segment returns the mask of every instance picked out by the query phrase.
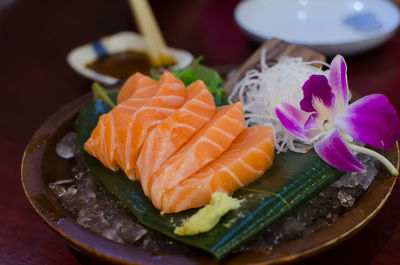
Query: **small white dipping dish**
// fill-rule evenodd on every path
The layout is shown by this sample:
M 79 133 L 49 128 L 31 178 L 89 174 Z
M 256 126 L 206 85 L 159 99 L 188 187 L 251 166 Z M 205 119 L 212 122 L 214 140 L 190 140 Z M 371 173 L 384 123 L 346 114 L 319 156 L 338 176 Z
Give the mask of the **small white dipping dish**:
M 344 55 L 350 55 L 360 53 L 376 47 L 386 41 L 395 33 L 400 21 L 400 15 L 398 7 L 388 0 L 246 0 L 239 3 L 235 10 L 235 19 L 238 25 L 253 38 L 261 40 L 276 38 L 296 44 L 304 45 L 330 56 L 340 53 Z
M 87 64 L 92 62 L 101 57 L 107 55 L 127 51 L 144 51 L 146 48 L 146 43 L 143 37 L 135 32 L 121 32 L 110 36 L 104 37 L 97 41 L 76 48 L 69 52 L 67 56 L 67 62 L 75 71 L 88 79 L 109 85 L 114 84 L 120 80 L 117 78 L 99 73 L 88 68 Z M 181 69 L 190 65 L 193 60 L 193 55 L 186 51 L 168 47 L 167 50 L 176 62 L 174 69 Z

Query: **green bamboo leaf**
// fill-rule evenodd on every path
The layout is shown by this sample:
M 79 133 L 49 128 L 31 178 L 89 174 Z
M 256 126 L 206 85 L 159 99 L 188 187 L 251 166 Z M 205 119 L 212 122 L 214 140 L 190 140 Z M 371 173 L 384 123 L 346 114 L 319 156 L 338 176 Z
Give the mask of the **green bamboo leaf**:
M 209 232 L 193 236 L 178 236 L 173 233 L 174 227 L 180 224 L 180 222 L 193 214 L 196 210 L 191 210 L 176 214 L 169 214 L 161 215 L 144 194 L 139 182 L 129 180 L 122 171 L 114 172 L 107 169 L 98 161 L 83 150 L 83 145 L 96 125 L 99 116 L 108 111 L 109 107 L 104 103 L 96 101 L 82 110 L 78 119 L 78 139 L 83 161 L 90 173 L 128 207 L 141 223 L 170 237 L 195 247 L 205 250 L 220 259 L 229 254 L 232 250 L 272 224 L 276 220 L 288 214 L 338 179 L 344 173 L 324 163 L 314 152 L 303 154 L 288 152 L 276 155 L 274 165 L 260 178 L 244 188 L 240 189 L 233 194 L 234 198 L 245 199 L 240 208 L 230 212 L 222 218 L 219 224 Z

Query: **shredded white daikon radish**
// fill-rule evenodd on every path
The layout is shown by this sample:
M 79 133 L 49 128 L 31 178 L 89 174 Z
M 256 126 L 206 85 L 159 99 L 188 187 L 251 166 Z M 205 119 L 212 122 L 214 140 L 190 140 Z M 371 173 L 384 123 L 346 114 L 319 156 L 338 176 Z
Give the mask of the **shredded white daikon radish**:
M 275 112 L 275 108 L 282 102 L 288 103 L 300 109 L 300 102 L 303 97 L 302 87 L 304 83 L 312 75 L 328 75 L 330 70 L 324 71 L 319 68 L 315 67 L 315 64 L 324 65 L 329 68 L 329 65 L 321 61 L 303 62 L 301 58 L 286 57 L 282 58 L 273 67 L 268 67 L 266 63 L 266 52 L 264 49 L 261 54 L 260 71 L 253 69 L 248 71 L 243 79 L 236 84 L 228 99 L 230 103 L 238 99 L 241 101 L 244 109 L 247 126 L 256 124 L 267 125 L 273 127 L 275 140 L 275 147 L 278 152 L 286 151 L 289 149 L 296 152 L 306 152 L 312 148 L 312 144 L 306 144 L 299 141 L 282 126 Z

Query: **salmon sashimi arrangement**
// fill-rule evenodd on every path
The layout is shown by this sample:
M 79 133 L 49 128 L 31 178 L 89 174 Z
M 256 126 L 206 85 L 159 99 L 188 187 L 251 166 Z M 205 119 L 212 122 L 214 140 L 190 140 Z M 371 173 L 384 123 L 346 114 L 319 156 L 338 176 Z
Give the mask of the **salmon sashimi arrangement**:
M 230 193 L 260 177 L 273 164 L 274 152 L 273 133 L 272 128 L 262 125 L 245 128 L 244 113 L 240 102 L 216 108 L 213 97 L 203 82 L 199 80 L 185 88 L 182 82 L 166 71 L 158 82 L 142 74 L 135 74 L 127 80 L 119 92 L 116 106 L 108 113 L 101 116 L 96 127 L 84 147 L 87 152 L 94 156 L 107 167 L 113 170 L 123 169 L 128 178 L 140 181 L 145 194 L 162 213 L 173 213 L 202 206 L 208 203 L 212 193 L 218 191 Z
M 118 95 L 118 98 L 122 103 L 118 105 L 109 112 L 101 116 L 96 128 L 93 131 L 90 138 L 85 144 L 85 150 L 103 163 L 107 167 L 114 171 L 118 169 L 117 159 L 117 150 L 120 139 L 116 138 L 120 136 L 126 124 L 130 119 L 130 117 L 133 113 L 147 102 L 157 91 L 157 82 L 149 77 L 138 73 L 136 73 L 128 79 L 121 89 Z M 123 98 L 124 95 L 132 95 L 132 98 Z M 122 101 L 125 99 L 129 99 L 130 100 Z
M 182 107 L 159 124 L 146 138 L 145 142 L 142 147 L 137 163 L 137 177 L 141 182 L 144 187 L 147 187 L 148 180 L 155 170 L 159 168 L 164 161 L 178 149 L 212 118 L 216 108 L 213 97 L 208 90 L 203 81 L 199 80 L 187 87 L 186 92 L 186 98 Z
M 166 72 L 161 78 L 158 83 L 158 88 L 157 92 L 150 100 L 134 113 L 129 122 L 125 126 L 124 132 L 121 135 L 119 152 L 118 153 L 118 164 L 130 179 L 135 179 L 136 167 L 136 161 L 138 157 L 140 149 L 148 133 L 153 129 L 163 120 L 174 113 L 183 104 L 185 97 L 185 89 L 184 84 L 170 73 Z
M 219 157 L 212 162 L 181 182 L 176 187 L 165 192 L 162 201 L 162 208 L 164 212 L 179 212 L 191 208 L 199 207 L 208 203 L 212 194 L 217 191 L 224 192 L 230 194 L 239 188 L 248 184 L 259 177 L 272 165 L 274 157 L 273 135 L 273 131 L 271 127 L 257 125 L 245 129 L 241 133 L 234 141 L 230 147 Z
M 128 143 L 132 143 L 136 149 L 140 148 L 140 141 L 143 142 L 146 133 L 156 124 L 175 111 L 184 102 L 185 90 L 183 83 L 167 71 L 158 82 L 149 77 L 138 73 L 129 78 L 122 88 L 119 94 L 132 96 L 128 98 L 119 97 L 122 102 L 115 107 L 108 113 L 101 116 L 97 125 L 84 147 L 87 152 L 94 156 L 106 166 L 112 170 L 116 170 L 120 167 L 130 178 L 134 178 L 135 168 L 135 161 L 125 161 L 126 151 L 133 147 L 125 145 Z M 135 140 L 132 139 L 131 127 L 143 129 L 141 133 L 142 137 Z M 136 153 L 129 152 L 127 156 L 137 157 L 138 150 Z M 157 115 L 152 114 L 157 111 Z
M 216 113 L 211 121 L 197 133 L 158 169 L 151 177 L 147 186 L 142 186 L 145 193 L 152 201 L 156 208 L 162 209 L 161 200 L 165 191 L 179 184 L 179 182 L 194 174 L 199 169 L 215 159 L 225 151 L 240 132 L 245 128 L 244 115 L 241 103 L 237 103 L 230 105 L 217 108 Z
M 136 74 L 129 79 L 122 88 L 118 96 L 128 90 L 130 93 L 133 89 L 132 97 L 125 99 L 108 113 L 102 116 L 106 116 L 109 114 L 109 118 L 114 120 L 113 124 L 114 124 L 116 135 L 116 150 L 115 159 L 117 164 L 121 165 L 121 154 L 123 151 L 123 146 L 120 144 L 126 142 L 127 133 L 126 126 L 132 119 L 137 110 L 141 109 L 141 107 L 148 103 L 149 100 L 155 95 L 159 88 L 156 81 L 148 77 L 141 74 Z M 117 100 L 118 103 L 118 97 Z

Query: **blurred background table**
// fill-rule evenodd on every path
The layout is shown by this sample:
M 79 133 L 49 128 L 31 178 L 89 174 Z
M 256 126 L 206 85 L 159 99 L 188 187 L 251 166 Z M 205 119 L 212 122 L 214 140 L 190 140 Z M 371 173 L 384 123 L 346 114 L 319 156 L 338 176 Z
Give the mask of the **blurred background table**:
M 24 148 L 35 131 L 43 121 L 63 105 L 78 97 L 89 90 L 90 82 L 77 75 L 67 64 L 65 58 L 67 53 L 74 47 L 120 31 L 136 29 L 126 0 L 0 0 L 0 90 L 1 94 L 0 113 L 2 123 L 0 133 L 1 148 L 0 159 L 0 264 L 39 265 L 55 264 L 59 265 L 92 264 L 96 263 L 70 250 L 57 235 L 50 230 L 30 206 L 24 194 L 20 181 L 20 164 Z M 239 0 L 186 0 L 152 0 L 151 3 L 168 45 L 188 50 L 196 56 L 203 55 L 205 59 L 204 63 L 211 66 L 231 66 L 241 64 L 259 45 L 250 41 L 247 37 L 236 25 L 233 18 L 233 10 Z M 384 265 L 400 264 L 400 183 L 397 183 L 391 197 L 377 217 L 360 232 L 342 244 L 329 251 L 303 264 Z M 400 33 L 397 33 L 391 40 L 382 46 L 365 54 L 348 58 L 350 87 L 361 94 L 382 93 L 387 94 L 398 111 L 400 111 Z

